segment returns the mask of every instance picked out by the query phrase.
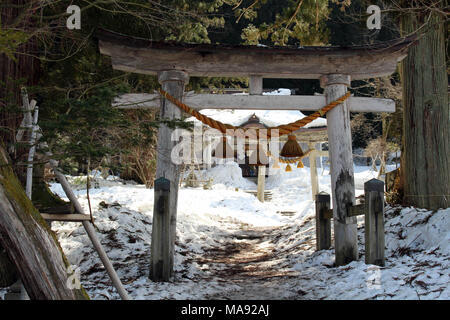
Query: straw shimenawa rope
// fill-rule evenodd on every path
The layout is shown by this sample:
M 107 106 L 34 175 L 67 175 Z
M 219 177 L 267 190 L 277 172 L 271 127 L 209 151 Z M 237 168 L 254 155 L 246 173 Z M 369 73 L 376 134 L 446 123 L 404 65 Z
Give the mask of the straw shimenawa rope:
M 349 98 L 352 93 L 348 92 L 345 95 L 334 101 L 328 104 L 319 110 L 310 115 L 291 123 L 273 127 L 267 128 L 267 138 L 272 137 L 272 130 L 278 130 L 278 136 L 289 134 L 308 124 L 319 117 L 325 115 L 329 111 Z M 242 128 L 227 124 L 225 124 L 204 115 L 175 98 L 159 87 L 159 93 L 168 100 L 184 111 L 210 127 L 218 130 L 224 134 L 229 134 L 225 131 L 230 130 L 237 130 Z M 234 131 L 233 135 L 238 134 Z
M 319 117 L 324 115 L 333 108 L 347 100 L 352 93 L 348 92 L 345 95 L 332 102 L 331 102 L 319 110 L 310 115 L 291 123 L 282 125 L 275 127 L 270 127 L 265 129 L 267 133 L 264 138 L 272 138 L 272 130 L 278 131 L 277 137 L 278 136 L 289 134 L 307 125 Z M 200 121 L 210 127 L 218 130 L 224 134 L 230 135 L 230 133 L 234 136 L 242 134 L 237 130 L 242 128 L 220 122 L 204 115 L 175 98 L 159 87 L 159 93 L 182 110 L 187 113 L 193 116 Z M 309 155 L 314 150 L 310 149 L 300 157 L 290 158 L 276 157 L 276 161 L 287 164 L 286 171 L 291 171 L 289 164 L 293 164 L 297 162 L 301 163 L 301 160 Z M 259 134 L 259 128 L 254 130 L 258 132 L 256 137 L 254 137 L 252 132 L 250 130 L 247 134 L 249 138 L 258 138 Z M 226 132 L 227 130 L 231 130 L 233 132 Z

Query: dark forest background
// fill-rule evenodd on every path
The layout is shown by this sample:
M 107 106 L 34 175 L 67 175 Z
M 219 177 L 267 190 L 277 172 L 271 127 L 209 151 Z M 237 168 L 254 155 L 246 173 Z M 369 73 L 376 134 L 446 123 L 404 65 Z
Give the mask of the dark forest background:
M 24 156 L 27 148 L 20 148 L 15 137 L 23 116 L 20 89 L 26 87 L 30 98 L 35 99 L 40 108 L 39 123 L 45 141 L 68 174 L 86 173 L 88 163 L 91 168 L 105 168 L 127 179 L 134 179 L 151 187 L 156 161 L 155 149 L 158 120 L 155 112 L 136 110 L 120 110 L 110 107 L 114 97 L 122 93 L 153 92 L 159 85 L 154 76 L 123 73 L 112 69 L 109 57 L 99 54 L 96 31 L 101 28 L 137 37 L 160 40 L 201 43 L 282 45 L 304 46 L 311 45 L 337 45 L 344 46 L 373 43 L 400 37 L 399 18 L 402 12 L 388 10 L 394 5 L 389 1 L 345 0 L 205 0 L 201 1 L 185 0 L 150 1 L 146 0 L 85 0 L 71 1 L 3 0 L 0 5 L 1 18 L 0 39 L 0 137 L 4 147 L 17 146 L 11 156 L 18 172 L 25 165 Z M 352 92 L 356 95 L 392 98 L 396 100 L 398 110 L 393 114 L 352 114 L 353 148 L 373 150 L 380 146 L 396 150 L 402 146 L 402 106 L 400 77 L 398 73 L 388 78 L 352 82 Z M 248 88 L 248 78 L 191 78 L 186 90 L 204 91 L 228 88 Z M 263 88 L 289 88 L 298 95 L 322 92 L 318 81 L 289 79 L 264 79 Z M 366 26 L 367 15 L 366 10 L 369 4 L 377 4 L 383 9 L 381 30 L 368 30 Z M 67 30 L 66 25 L 66 8 L 73 3 L 81 8 L 81 30 Z

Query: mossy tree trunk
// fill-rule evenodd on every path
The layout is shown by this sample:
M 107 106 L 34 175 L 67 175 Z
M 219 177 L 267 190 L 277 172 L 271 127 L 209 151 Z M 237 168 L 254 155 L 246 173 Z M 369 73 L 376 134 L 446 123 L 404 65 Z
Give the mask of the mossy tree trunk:
M 0 147 L 0 245 L 5 249 L 8 256 L 15 265 L 18 273 L 30 298 L 42 300 L 61 300 L 84 299 L 89 298 L 83 288 L 77 289 L 72 289 L 67 285 L 69 277 L 67 273 L 68 262 L 63 253 L 54 234 L 40 215 L 26 195 L 23 188 L 14 174 L 9 163 L 8 157 L 4 149 Z
M 429 209 L 446 208 L 450 206 L 450 171 L 449 112 L 448 83 L 446 68 L 446 51 L 445 41 L 449 35 L 443 18 L 440 14 L 432 13 L 427 25 L 426 32 L 416 45 L 410 48 L 408 55 L 402 62 L 402 74 L 404 113 L 402 167 L 404 187 L 404 204 Z M 430 13 L 425 10 L 402 15 L 401 20 L 402 33 L 405 35 L 417 30 L 426 22 Z

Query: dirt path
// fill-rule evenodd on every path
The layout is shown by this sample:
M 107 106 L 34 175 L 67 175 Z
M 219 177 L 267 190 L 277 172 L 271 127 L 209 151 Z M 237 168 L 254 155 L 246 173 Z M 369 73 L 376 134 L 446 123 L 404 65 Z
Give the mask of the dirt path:
M 279 267 L 280 258 L 277 253 L 271 241 L 280 232 L 279 228 L 253 228 L 246 230 L 240 230 L 233 234 L 223 246 L 209 249 L 203 257 L 197 259 L 197 263 L 208 265 L 211 272 L 211 276 L 228 284 L 232 283 L 240 289 L 211 295 L 207 299 L 240 299 L 244 300 L 251 299 L 299 299 L 286 293 L 285 289 L 281 284 L 290 278 L 298 276 L 297 272 Z

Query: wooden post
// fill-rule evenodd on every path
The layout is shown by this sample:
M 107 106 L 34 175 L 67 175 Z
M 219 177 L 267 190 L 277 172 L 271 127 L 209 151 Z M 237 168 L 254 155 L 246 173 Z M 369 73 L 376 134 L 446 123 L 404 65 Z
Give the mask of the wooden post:
M 257 187 L 257 197 L 260 202 L 264 202 L 265 188 L 265 182 L 266 166 L 264 165 L 260 165 L 262 166 L 258 166 L 258 170 Z
M 262 76 L 252 75 L 249 79 L 249 94 L 252 95 L 262 95 L 263 91 L 263 80 Z
M 177 205 L 178 191 L 180 172 L 180 167 L 172 162 L 171 153 L 173 148 L 177 142 L 171 140 L 172 129 L 165 125 L 161 124 L 158 131 L 157 162 L 156 175 L 157 179 L 163 177 L 170 182 L 170 191 L 168 199 L 168 204 L 164 214 L 158 214 L 159 206 L 157 201 L 158 193 L 155 187 L 155 196 L 152 232 L 151 257 L 150 278 L 155 281 L 168 281 L 173 273 L 173 268 L 174 250 L 176 231 Z M 177 99 L 182 100 L 183 97 L 185 84 L 189 78 L 186 72 L 175 70 L 163 71 L 158 74 L 158 79 L 163 89 Z M 181 110 L 164 98 L 161 98 L 161 109 L 160 117 L 165 120 L 180 119 L 182 114 Z M 170 226 L 165 228 L 164 232 L 160 232 L 167 222 Z M 168 250 L 163 251 L 159 249 L 167 246 Z
M 316 161 L 317 157 L 317 153 L 313 143 L 309 143 L 308 145 L 310 149 L 313 149 L 309 157 L 310 169 L 311 185 L 312 195 L 312 199 L 315 199 L 316 196 L 319 192 L 319 185 L 318 178 Z
M 321 172 L 321 175 L 323 175 L 323 155 L 321 151 L 322 151 L 322 143 L 320 143 L 322 142 L 318 143 L 318 149 L 320 153 L 319 153 L 320 155 L 319 160 Z
M 357 230 L 356 217 L 347 217 L 347 207 L 355 204 L 354 181 L 350 119 L 348 104 L 344 102 L 327 113 L 327 128 L 329 144 L 329 150 L 331 166 L 331 185 L 333 204 L 333 213 L 335 244 L 336 265 L 341 266 L 357 259 Z M 330 74 L 321 77 L 321 85 L 325 90 L 325 94 L 327 103 L 331 102 L 343 96 L 347 92 L 347 88 L 350 84 L 350 76 L 338 74 Z
M 27 168 L 26 191 L 27 196 L 31 201 L 32 197 L 32 192 L 33 170 L 33 162 L 36 149 L 37 134 L 38 126 L 37 128 L 38 116 L 39 108 L 36 106 L 35 108 L 31 132 L 30 143 L 30 148 L 28 158 Z
M 171 242 L 170 235 L 170 206 L 169 202 L 170 196 L 170 181 L 162 176 L 156 180 L 154 185 L 155 195 L 154 201 L 155 206 L 152 230 L 152 237 L 161 241 L 152 241 L 151 249 L 153 258 L 152 261 L 151 278 L 155 281 L 168 281 L 172 271 L 169 264 L 171 262 L 170 251 L 170 246 Z M 159 260 L 155 260 L 157 256 Z
M 323 192 L 319 192 L 321 193 L 315 195 L 316 225 L 316 250 L 330 249 L 331 245 L 331 219 L 325 215 L 330 208 L 330 194 Z
M 385 257 L 384 252 L 385 248 L 384 227 L 384 184 L 381 180 L 373 179 L 364 184 L 365 198 L 365 264 L 373 264 L 381 266 L 384 266 L 385 262 Z
M 265 185 L 265 181 L 266 167 L 265 165 L 261 166 L 258 166 L 257 190 L 257 197 L 260 202 L 264 202 Z M 263 78 L 260 76 L 253 75 L 255 76 L 250 76 L 249 81 L 249 94 L 252 95 L 262 95 L 263 91 Z M 255 152 L 258 152 L 258 148 L 257 151 Z

